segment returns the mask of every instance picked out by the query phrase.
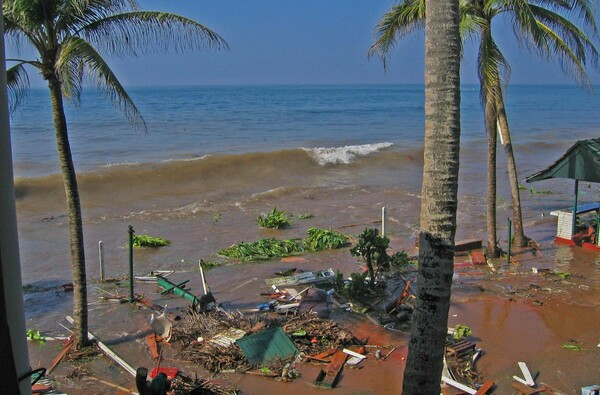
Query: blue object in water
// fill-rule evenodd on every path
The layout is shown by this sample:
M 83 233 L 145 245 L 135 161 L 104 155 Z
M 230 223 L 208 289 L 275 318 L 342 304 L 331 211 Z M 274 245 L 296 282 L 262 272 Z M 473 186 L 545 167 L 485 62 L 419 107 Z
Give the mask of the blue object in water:
M 584 387 L 581 389 L 582 395 L 600 395 L 600 385 L 593 385 L 591 386 Z

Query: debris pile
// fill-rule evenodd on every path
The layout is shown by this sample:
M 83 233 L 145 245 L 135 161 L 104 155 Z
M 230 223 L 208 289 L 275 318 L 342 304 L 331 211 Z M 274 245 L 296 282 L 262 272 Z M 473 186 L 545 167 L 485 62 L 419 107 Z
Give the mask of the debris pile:
M 240 313 L 227 312 L 220 309 L 212 312 L 202 313 L 191 311 L 174 330 L 173 340 L 180 342 L 182 356 L 202 366 L 209 371 L 214 372 L 233 370 L 240 372 L 248 372 L 261 368 L 265 376 L 281 377 L 286 363 L 291 361 L 275 358 L 262 364 L 252 364 L 239 346 L 234 343 L 240 336 L 236 337 L 233 333 L 243 334 L 242 336 L 249 336 L 273 328 L 280 327 L 291 340 L 296 348 L 299 355 L 311 355 L 321 353 L 334 348 L 365 344 L 354 337 L 350 331 L 341 327 L 336 322 L 320 319 L 311 313 L 284 316 L 258 315 L 245 316 Z

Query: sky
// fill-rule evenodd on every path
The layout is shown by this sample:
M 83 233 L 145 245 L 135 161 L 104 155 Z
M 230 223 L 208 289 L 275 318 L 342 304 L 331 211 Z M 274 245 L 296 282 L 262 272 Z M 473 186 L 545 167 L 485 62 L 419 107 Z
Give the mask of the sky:
M 392 52 L 388 68 L 385 72 L 379 58 L 367 59 L 366 52 L 374 40 L 374 27 L 382 15 L 394 4 L 393 0 L 185 0 L 138 0 L 143 9 L 173 12 L 193 19 L 207 26 L 223 37 L 231 47 L 229 51 L 214 51 L 183 54 L 173 53 L 122 58 L 108 58 L 108 62 L 124 86 L 191 85 L 322 84 L 422 84 L 424 79 L 424 33 L 416 32 L 400 41 Z M 494 33 L 501 48 L 511 65 L 511 84 L 562 84 L 575 83 L 572 79 L 564 76 L 557 64 L 541 61 L 516 44 L 512 31 L 499 23 Z M 462 83 L 478 83 L 475 64 L 476 48 L 473 42 L 466 46 L 462 66 Z M 600 86 L 600 71 L 590 69 L 589 73 L 594 85 Z M 32 86 L 44 86 L 43 81 L 34 76 L 35 70 L 29 70 Z M 7 58 L 15 55 L 11 48 L 7 48 Z

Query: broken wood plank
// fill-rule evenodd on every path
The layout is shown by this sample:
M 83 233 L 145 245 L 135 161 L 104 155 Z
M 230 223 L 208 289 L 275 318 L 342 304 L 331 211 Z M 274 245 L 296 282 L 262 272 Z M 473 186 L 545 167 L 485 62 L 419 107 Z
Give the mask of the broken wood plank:
M 446 377 L 442 376 L 442 381 L 447 384 L 453 387 L 472 395 L 476 394 L 477 391 L 472 388 L 469 387 L 451 379 Z
M 47 372 L 48 376 L 60 362 L 73 345 L 74 343 L 74 337 L 72 336 L 65 345 L 62 350 L 52 362 L 52 363 Z
M 146 342 L 150 350 L 152 358 L 156 359 L 159 357 L 157 341 L 156 340 L 156 335 L 153 333 L 146 335 Z
M 331 363 L 327 366 L 325 370 L 321 370 L 318 375 L 314 382 L 315 386 L 323 388 L 334 388 L 337 384 L 338 379 L 341 372 L 348 356 L 349 355 L 341 351 L 337 351 L 333 356 Z
M 518 364 L 522 372 L 527 385 L 531 386 L 535 386 L 535 382 L 525 362 L 518 362 Z
M 455 245 L 455 252 L 463 252 L 480 249 L 482 248 L 482 240 L 474 239 L 467 239 L 469 240 L 464 240 L 456 242 Z
M 136 370 L 114 352 L 107 346 L 97 337 L 90 332 L 88 332 L 88 336 L 89 340 L 95 340 L 99 348 L 108 356 L 134 377 L 136 376 Z M 67 316 L 66 318 L 72 325 L 74 322 L 73 317 Z
M 494 386 L 494 382 L 490 380 L 486 381 L 485 381 L 483 385 L 479 388 L 475 394 L 476 395 L 484 395 Z
M 515 388 L 520 395 L 532 395 L 544 392 L 545 391 L 545 387 L 537 388 L 533 388 L 519 382 L 512 382 L 511 385 L 514 389 Z

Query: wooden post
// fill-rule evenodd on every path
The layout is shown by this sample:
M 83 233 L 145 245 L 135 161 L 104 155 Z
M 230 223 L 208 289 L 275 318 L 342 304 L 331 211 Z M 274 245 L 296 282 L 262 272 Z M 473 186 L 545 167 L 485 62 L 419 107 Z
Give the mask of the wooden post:
M 507 263 L 510 264 L 511 246 L 511 242 L 512 234 L 511 235 L 512 228 L 511 230 L 512 224 L 510 218 L 508 218 L 508 238 L 507 257 Z
M 203 262 L 201 258 L 199 261 L 199 268 L 201 276 L 202 283 L 204 294 L 205 296 L 207 293 L 207 287 L 203 270 L 202 263 Z
M 129 225 L 129 265 L 130 293 L 129 302 L 132 303 L 134 302 L 134 288 L 133 284 L 134 280 L 133 265 L 133 239 L 134 231 L 133 226 Z
M 386 216 L 386 206 L 382 207 L 381 212 L 382 217 L 381 234 L 382 237 L 385 236 L 385 232 Z
M 100 272 L 100 282 L 104 282 L 105 273 L 104 264 L 103 241 L 99 241 L 98 244 L 99 252 Z

